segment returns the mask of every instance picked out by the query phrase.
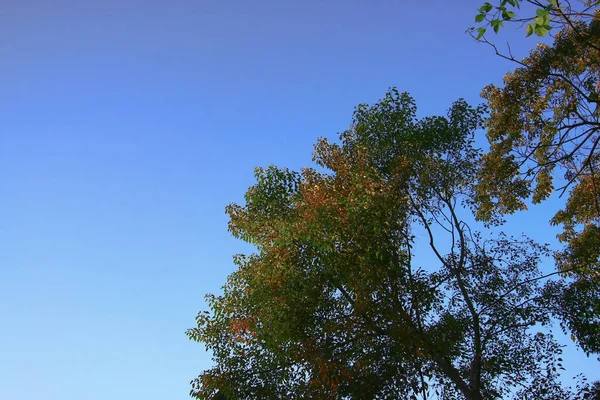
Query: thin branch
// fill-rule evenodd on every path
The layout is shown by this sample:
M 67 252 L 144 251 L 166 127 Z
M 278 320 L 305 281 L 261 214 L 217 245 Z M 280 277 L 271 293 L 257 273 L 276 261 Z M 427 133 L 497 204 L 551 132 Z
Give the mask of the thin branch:
M 557 271 L 541 276 L 524 280 L 524 281 L 520 282 L 509 289 L 499 296 L 495 301 L 498 302 L 511 293 L 519 287 L 529 283 L 545 279 L 558 274 L 562 274 L 570 272 L 578 269 L 578 267 L 574 267 L 566 270 Z M 482 315 L 490 307 L 483 307 L 481 311 Z

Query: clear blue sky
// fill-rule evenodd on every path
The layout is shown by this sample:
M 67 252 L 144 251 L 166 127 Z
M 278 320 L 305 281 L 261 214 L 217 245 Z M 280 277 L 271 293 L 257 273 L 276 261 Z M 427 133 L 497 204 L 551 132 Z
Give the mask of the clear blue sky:
M 232 268 L 231 255 L 249 248 L 228 236 L 224 208 L 227 203 L 240 200 L 252 180 L 254 166 L 274 164 L 296 168 L 310 164 L 312 145 L 318 136 L 334 137 L 348 126 L 355 104 L 377 101 L 391 85 L 414 94 L 422 114 L 443 113 L 452 101 L 462 96 L 477 104 L 482 86 L 497 81 L 512 66 L 495 57 L 487 47 L 474 43 L 465 33 L 481 0 L 412 2 L 355 0 L 297 1 L 6 0 L 0 3 L 0 398 L 9 400 L 187 399 L 188 382 L 211 363 L 202 346 L 188 341 L 184 334 L 204 305 L 203 294 L 218 291 Z M 540 225 L 541 240 L 553 240 L 544 223 Z M 577 361 L 576 367 L 591 370 L 594 364 Z M 536 227 L 524 221 L 519 220 L 532 236 Z

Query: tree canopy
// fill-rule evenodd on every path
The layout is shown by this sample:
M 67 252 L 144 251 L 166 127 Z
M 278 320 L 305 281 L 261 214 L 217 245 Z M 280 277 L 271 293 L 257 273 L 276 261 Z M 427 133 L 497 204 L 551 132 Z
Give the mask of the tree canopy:
M 560 385 L 561 350 L 552 333 L 552 319 L 557 316 L 563 329 L 587 353 L 600 353 L 600 125 L 600 1 L 502 0 L 495 6 L 486 1 L 479 10 L 470 35 L 494 48 L 496 54 L 515 62 L 516 69 L 505 76 L 502 86 L 488 85 L 481 93 L 487 104 L 476 108 L 459 99 L 444 115 L 417 119 L 416 104 L 409 94 L 392 89 L 377 104 L 357 106 L 350 128 L 334 142 L 319 138 L 312 158 L 318 167 L 294 171 L 273 166 L 255 171 L 256 184 L 248 189 L 244 204 L 227 206 L 232 235 L 256 246 L 255 254 L 234 256 L 237 270 L 229 276 L 222 294 L 208 296 L 209 311 L 201 312 L 187 336 L 206 345 L 216 364 L 193 381 L 191 394 L 200 399 L 392 399 L 590 399 L 598 395 L 598 381 L 590 386 L 583 380 L 573 389 Z M 549 223 L 563 227 L 558 238 L 565 246 L 555 252 L 527 237 L 510 237 L 497 231 L 505 216 L 546 200 L 555 192 L 567 199 Z M 550 36 L 547 44 L 538 44 L 524 60 L 515 59 L 509 47 L 504 53 L 489 38 L 488 29 L 498 33 L 505 24 L 516 23 L 525 28 L 525 35 Z M 474 146 L 475 133 L 484 129 L 491 148 L 486 153 Z M 542 274 L 539 262 L 553 254 L 557 269 Z
M 558 237 L 566 246 L 555 254 L 557 269 L 576 280 L 563 286 L 563 299 L 556 311 L 587 352 L 600 352 L 600 320 L 600 181 L 598 176 L 600 164 L 598 145 L 600 138 L 599 102 L 600 84 L 600 15 L 597 1 L 578 1 L 572 2 L 551 0 L 543 2 L 537 1 L 504 1 L 494 9 L 486 4 L 477 18 L 482 23 L 496 24 L 493 19 L 502 16 L 502 7 L 517 8 L 522 2 L 537 7 L 537 17 L 520 19 L 511 15 L 510 21 L 543 24 L 545 28 L 527 28 L 543 34 L 551 31 L 552 44 L 539 44 L 524 60 L 518 60 L 509 52 L 504 54 L 486 38 L 478 35 L 479 39 L 493 46 L 498 54 L 517 63 L 517 68 L 505 76 L 503 87 L 492 85 L 485 88 L 482 95 L 488 102 L 490 113 L 485 123 L 491 150 L 484 156 L 477 190 L 478 218 L 491 222 L 505 214 L 526 209 L 528 202 L 539 203 L 547 199 L 555 192 L 566 196 L 564 207 L 549 221 L 553 225 L 560 225 L 564 229 Z
M 256 170 L 256 184 L 247 191 L 244 205 L 228 205 L 231 234 L 256 246 L 255 254 L 235 256 L 236 271 L 229 276 L 222 295 L 208 295 L 209 311 L 201 312 L 187 336 L 206 345 L 216 364 L 193 381 L 192 395 L 201 399 L 231 398 L 242 399 L 321 398 L 325 399 L 428 398 L 435 393 L 438 399 L 484 399 L 507 398 L 564 399 L 571 393 L 558 382 L 561 348 L 555 341 L 549 326 L 555 283 L 538 268 L 549 249 L 529 239 L 474 231 L 467 223 L 477 195 L 476 179 L 482 154 L 473 145 L 474 132 L 482 125 L 482 108 L 474 108 L 459 99 L 445 115 L 417 119 L 415 101 L 407 94 L 391 89 L 378 104 L 357 106 L 351 128 L 341 135 L 339 144 L 320 139 L 315 146 L 314 160 L 320 169 L 306 168 L 298 172 L 272 166 Z

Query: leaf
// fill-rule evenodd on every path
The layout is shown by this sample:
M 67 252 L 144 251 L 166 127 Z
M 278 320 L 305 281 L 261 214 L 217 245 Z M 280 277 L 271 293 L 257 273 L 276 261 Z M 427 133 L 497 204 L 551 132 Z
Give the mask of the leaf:
M 495 33 L 499 33 L 498 32 L 500 28 L 500 27 L 504 26 L 504 24 L 501 20 L 497 19 L 495 19 L 491 21 L 491 26 L 492 26 Z
M 492 10 L 493 8 L 492 4 L 491 4 L 488 2 L 487 2 L 478 10 L 482 13 L 486 13 Z
M 502 14 L 503 19 L 505 20 L 509 20 L 515 17 L 515 13 L 511 11 L 504 11 Z
M 481 27 L 477 29 L 478 33 L 477 37 L 476 39 L 478 40 L 482 38 L 486 31 L 486 28 Z
M 536 25 L 534 29 L 535 34 L 540 37 L 542 37 L 546 35 L 549 31 L 549 30 L 545 28 L 546 27 L 540 25 Z
M 483 14 L 478 14 L 475 18 L 475 22 L 479 22 L 478 23 L 483 21 L 484 20 L 486 15 L 482 13 Z
M 526 37 L 528 37 L 532 35 L 534 31 L 534 24 L 528 24 L 526 28 Z
M 538 15 L 538 17 L 544 18 L 548 15 L 548 11 L 544 9 L 538 8 L 536 11 L 536 15 Z

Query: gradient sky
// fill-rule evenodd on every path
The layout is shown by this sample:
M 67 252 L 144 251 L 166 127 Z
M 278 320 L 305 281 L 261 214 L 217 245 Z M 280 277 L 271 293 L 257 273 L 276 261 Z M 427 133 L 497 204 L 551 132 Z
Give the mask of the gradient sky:
M 471 24 L 480 0 L 442 1 L 305 0 L 301 1 L 3 0 L 0 4 L 0 398 L 9 400 L 188 399 L 189 381 L 211 363 L 202 345 L 187 341 L 183 331 L 193 325 L 196 312 L 205 308 L 203 294 L 218 291 L 233 267 L 230 255 L 251 249 L 230 237 L 226 225 L 225 204 L 242 201 L 245 190 L 253 181 L 253 167 L 273 164 L 295 168 L 310 165 L 312 146 L 318 136 L 334 137 L 349 125 L 354 105 L 378 100 L 390 85 L 411 93 L 417 100 L 420 115 L 441 114 L 459 96 L 477 104 L 482 86 L 499 80 L 512 66 L 494 56 L 488 47 L 474 43 L 463 31 Z M 541 208 L 512 220 L 512 225 L 543 241 L 552 241 L 555 233 L 538 216 L 548 210 Z M 592 371 L 597 364 L 572 351 L 567 360 L 574 367 L 573 372 Z M 518 52 L 534 45 L 520 36 Z

